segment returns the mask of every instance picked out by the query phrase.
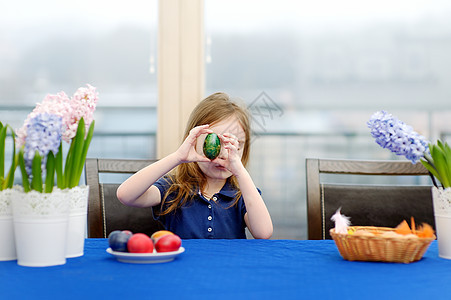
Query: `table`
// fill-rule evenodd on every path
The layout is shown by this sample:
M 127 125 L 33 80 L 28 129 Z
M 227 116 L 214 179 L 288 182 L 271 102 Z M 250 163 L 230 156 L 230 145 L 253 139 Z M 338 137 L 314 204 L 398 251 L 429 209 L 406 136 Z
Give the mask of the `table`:
M 18 266 L 16 261 L 0 262 L 0 299 L 302 299 L 451 299 L 451 260 L 439 258 L 437 242 L 433 242 L 422 260 L 410 264 L 367 262 L 350 262 L 342 259 L 333 241 L 329 240 L 316 241 L 304 240 L 183 240 L 182 244 L 187 250 L 171 262 L 158 264 L 131 264 L 119 262 L 105 251 L 108 246 L 107 239 L 87 239 L 85 245 L 85 253 L 83 257 L 67 259 L 67 264 L 60 266 L 35 268 Z

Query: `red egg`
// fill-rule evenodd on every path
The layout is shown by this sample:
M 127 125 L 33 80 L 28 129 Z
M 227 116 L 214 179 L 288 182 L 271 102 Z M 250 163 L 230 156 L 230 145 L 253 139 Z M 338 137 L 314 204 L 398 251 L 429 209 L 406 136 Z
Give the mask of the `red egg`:
M 160 230 L 153 233 L 150 238 L 151 238 L 154 244 L 155 245 L 160 238 L 166 235 L 173 235 L 175 234 L 170 231 L 166 230 Z
M 154 249 L 154 246 L 152 241 L 149 236 L 143 233 L 136 233 L 131 236 L 127 243 L 127 247 L 129 252 L 134 253 L 152 253 Z
M 170 235 L 165 235 L 158 239 L 156 243 L 155 244 L 155 248 L 157 252 L 169 252 L 176 251 L 180 248 L 181 244 L 181 240 L 180 237 L 174 234 L 168 234 Z

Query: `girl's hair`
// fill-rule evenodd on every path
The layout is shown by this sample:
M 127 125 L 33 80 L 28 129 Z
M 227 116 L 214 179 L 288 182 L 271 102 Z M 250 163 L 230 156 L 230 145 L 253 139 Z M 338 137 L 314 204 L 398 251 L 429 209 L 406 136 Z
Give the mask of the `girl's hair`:
M 200 102 L 194 109 L 191 114 L 185 131 L 183 141 L 187 138 L 191 129 L 197 126 L 207 124 L 212 125 L 227 119 L 234 115 L 245 132 L 245 139 L 243 147 L 242 163 L 246 167 L 249 159 L 250 147 L 250 122 L 248 113 L 245 107 L 231 101 L 228 95 L 222 92 L 218 92 L 211 95 Z M 171 184 L 163 199 L 161 207 L 167 208 L 161 211 L 162 215 L 170 213 L 180 207 L 198 193 L 198 187 L 202 190 L 205 186 L 207 181 L 206 177 L 196 162 L 179 164 L 170 174 Z M 238 186 L 236 178 L 232 175 L 228 180 L 238 191 L 235 196 L 235 200 L 231 206 L 235 205 L 241 196 Z M 174 194 L 175 198 L 169 201 L 164 205 L 169 194 Z

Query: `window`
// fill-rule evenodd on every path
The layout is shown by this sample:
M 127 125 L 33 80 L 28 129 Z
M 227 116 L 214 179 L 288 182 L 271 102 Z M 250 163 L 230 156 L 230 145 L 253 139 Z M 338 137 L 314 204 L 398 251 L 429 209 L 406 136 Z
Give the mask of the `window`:
M 54 94 L 63 91 L 72 96 L 78 87 L 84 86 L 88 83 L 96 87 L 100 96 L 96 114 L 96 130 L 88 155 L 94 157 L 151 158 L 155 157 L 155 144 L 157 92 L 156 77 L 157 0 L 106 1 L 100 0 L 60 1 L 45 0 L 41 1 L 8 1 L 1 4 L 0 13 L 0 93 L 0 120 L 18 129 L 27 115 L 46 94 Z
M 205 2 L 206 60 L 206 95 L 220 90 L 244 99 L 252 110 L 255 134 L 252 149 L 250 170 L 257 185 L 261 188 L 275 225 L 274 238 L 306 238 L 305 169 L 305 157 L 372 159 L 399 159 L 373 142 L 365 123 L 375 111 L 383 109 L 392 113 L 430 139 L 449 138 L 451 110 L 448 97 L 451 92 L 449 64 L 451 63 L 449 37 L 451 33 L 451 4 L 446 1 L 379 1 L 371 3 L 354 0 L 335 1 L 331 0 L 311 1 L 239 1 L 209 0 Z

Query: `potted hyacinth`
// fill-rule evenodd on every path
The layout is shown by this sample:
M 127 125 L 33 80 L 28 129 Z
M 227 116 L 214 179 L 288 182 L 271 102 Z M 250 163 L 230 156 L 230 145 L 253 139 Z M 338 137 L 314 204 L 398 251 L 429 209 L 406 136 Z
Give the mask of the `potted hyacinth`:
M 13 222 L 11 200 L 11 192 L 14 182 L 14 175 L 16 167 L 15 152 L 15 136 L 13 128 L 7 124 L 3 125 L 0 121 L 0 246 L 0 261 L 11 260 L 16 259 L 16 252 L 14 238 Z M 8 129 L 11 134 L 12 140 L 12 149 L 11 164 L 8 170 L 5 167 L 5 160 L 6 158 L 5 154 Z
M 98 95 L 95 88 L 90 85 L 86 88 L 79 88 L 71 99 L 63 91 L 55 95 L 47 95 L 42 102 L 37 104 L 35 108 L 28 116 L 23 125 L 17 132 L 16 144 L 19 150 L 19 165 L 21 170 L 24 190 L 26 192 L 33 190 L 46 193 L 52 192 L 54 184 L 54 175 L 56 170 L 56 180 L 58 188 L 62 189 L 75 187 L 79 183 L 88 149 L 92 138 L 94 126 L 93 114 L 97 105 Z M 62 140 L 70 144 L 63 167 L 63 147 Z M 41 180 L 44 174 L 45 181 Z
M 409 126 L 391 114 L 385 111 L 378 111 L 372 115 L 367 124 L 371 130 L 371 134 L 380 146 L 389 150 L 397 155 L 404 156 L 414 164 L 419 162 L 428 170 L 433 183 L 432 194 L 440 257 L 451 259 L 451 149 L 448 143 L 439 140 L 434 144 L 429 142 L 422 136 L 416 132 Z
M 22 176 L 22 190 L 16 194 L 13 200 L 13 211 L 18 263 L 27 266 L 43 266 L 64 264 L 66 257 L 74 257 L 83 255 L 84 239 L 86 225 L 88 186 L 79 186 L 80 180 L 89 146 L 93 135 L 94 125 L 93 115 L 98 99 L 98 95 L 94 87 L 88 85 L 77 90 L 73 96 L 69 98 L 64 92 L 53 95 L 47 95 L 42 102 L 37 104 L 33 111 L 27 117 L 22 127 L 16 131 L 16 145 L 17 149 L 16 160 Z M 64 151 L 64 142 L 68 144 L 68 149 Z M 32 233 L 33 238 L 26 237 Z M 36 221 L 33 225 L 30 219 Z M 27 218 L 27 222 L 22 221 Z

